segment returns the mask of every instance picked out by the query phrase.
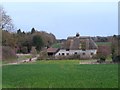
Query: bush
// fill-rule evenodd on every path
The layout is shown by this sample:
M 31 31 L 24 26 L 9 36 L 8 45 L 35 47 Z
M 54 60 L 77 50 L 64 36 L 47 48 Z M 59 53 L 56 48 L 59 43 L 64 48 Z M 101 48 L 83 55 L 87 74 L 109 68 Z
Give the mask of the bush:
M 38 60 L 46 60 L 48 57 L 47 51 L 45 50 L 43 51 L 41 51 L 39 55 Z
M 2 49 L 2 60 L 9 62 L 11 62 L 17 59 L 17 57 L 15 52 L 16 51 L 11 48 L 7 46 L 3 46 Z
M 111 60 L 115 63 L 120 63 L 120 55 L 116 56 Z
M 105 62 L 106 58 L 107 57 L 100 57 L 100 62 Z
M 22 47 L 22 52 L 23 54 L 27 54 L 28 52 L 27 47 Z
M 56 58 L 55 59 L 64 60 L 64 59 L 68 59 L 68 60 L 74 60 L 74 59 L 77 59 L 78 60 L 78 59 L 85 59 L 80 57 L 80 55 L 67 55 L 67 56 L 63 56 L 64 55 L 56 56 Z M 87 58 L 87 59 L 89 59 Z M 86 59 L 86 58 L 85 58 Z
M 28 53 L 28 51 L 27 47 L 20 47 L 19 49 L 18 47 L 17 53 L 21 53 L 26 54 Z
M 31 53 L 33 58 L 34 57 L 37 55 L 37 51 L 36 51 L 35 47 L 32 47 Z
M 101 61 L 105 61 L 108 56 L 109 56 L 111 52 L 110 51 L 110 47 L 103 45 L 99 46 L 98 45 L 97 58 L 100 59 Z
M 106 58 L 106 56 L 102 55 L 101 55 L 97 58 L 100 59 L 96 61 L 99 63 L 101 63 L 105 62 Z

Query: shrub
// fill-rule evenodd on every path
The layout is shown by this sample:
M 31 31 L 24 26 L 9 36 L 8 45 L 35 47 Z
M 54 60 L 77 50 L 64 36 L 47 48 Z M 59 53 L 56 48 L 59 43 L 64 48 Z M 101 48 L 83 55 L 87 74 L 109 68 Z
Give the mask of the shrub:
M 2 49 L 2 60 L 9 62 L 11 62 L 15 60 L 16 58 L 17 60 L 17 57 L 15 52 L 16 51 L 11 48 L 7 46 L 3 46 Z
M 61 56 L 55 56 L 55 60 L 56 59 L 60 60 L 65 59 L 65 56 L 59 55 Z
M 98 47 L 97 58 L 100 59 L 101 62 L 107 60 L 105 59 L 109 56 L 111 52 L 110 51 L 110 47 L 103 45 L 99 46 Z
M 26 54 L 28 53 L 28 51 L 27 47 L 19 47 L 17 51 L 17 53 L 21 53 Z
M 47 51 L 46 50 L 42 50 L 44 51 L 41 51 L 39 55 L 38 60 L 46 60 L 48 57 Z
M 22 47 L 22 52 L 23 54 L 27 54 L 28 52 L 27 47 Z
M 69 55 L 65 56 L 61 55 L 60 56 L 56 56 L 55 60 L 56 59 L 62 60 L 66 59 L 71 60 L 78 59 L 76 60 L 81 59 L 89 59 L 87 58 L 83 58 L 79 56 L 81 55 Z
M 35 47 L 32 47 L 31 53 L 33 58 L 34 57 L 37 55 L 37 51 L 36 51 Z
M 102 56 L 104 57 L 100 57 L 100 62 L 105 62 L 106 58 L 107 57 Z
M 116 56 L 111 60 L 115 63 L 120 63 L 120 55 Z

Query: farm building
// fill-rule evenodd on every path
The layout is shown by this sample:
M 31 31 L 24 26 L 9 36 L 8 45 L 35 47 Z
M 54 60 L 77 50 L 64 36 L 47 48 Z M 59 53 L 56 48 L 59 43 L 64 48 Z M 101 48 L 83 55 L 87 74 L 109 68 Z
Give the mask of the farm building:
M 53 56 L 60 50 L 57 48 L 53 48 L 51 47 L 47 49 L 47 52 L 48 56 Z
M 68 37 L 66 41 L 63 45 L 61 49 L 55 54 L 56 59 L 58 58 L 56 57 L 62 56 L 67 57 L 72 55 L 76 55 L 80 57 L 78 58 L 83 58 L 81 59 L 88 58 L 92 58 L 94 54 L 95 55 L 97 52 L 97 48 L 98 48 L 96 44 L 91 38 L 92 37 L 86 36 L 80 36 L 78 32 L 76 35 L 77 36 L 69 37 Z
M 64 56 L 68 57 L 73 55 L 77 55 L 78 56 L 79 54 L 79 57 L 77 58 L 81 59 L 79 58 L 84 59 L 88 59 L 93 57 L 93 55 L 95 55 L 97 51 L 98 50 L 84 50 L 86 51 L 80 50 L 70 50 L 68 51 L 64 49 L 62 49 L 58 51 L 55 55 L 56 59 L 58 59 L 56 58 L 60 56 Z

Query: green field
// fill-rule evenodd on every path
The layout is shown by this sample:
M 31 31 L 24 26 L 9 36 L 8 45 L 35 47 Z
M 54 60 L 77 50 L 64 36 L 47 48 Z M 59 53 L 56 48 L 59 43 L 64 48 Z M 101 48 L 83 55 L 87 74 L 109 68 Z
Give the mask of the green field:
M 56 61 L 40 61 L 33 63 L 26 64 L 12 65 L 7 65 L 2 67 L 3 71 L 3 77 L 2 75 L 3 83 L 3 88 L 117 88 L 118 86 L 118 65 L 116 64 L 93 64 L 85 65 L 79 64 L 79 60 L 65 60 L 61 61 L 60 60 Z
M 102 45 L 111 46 L 111 42 L 96 42 L 97 45 L 100 46 Z

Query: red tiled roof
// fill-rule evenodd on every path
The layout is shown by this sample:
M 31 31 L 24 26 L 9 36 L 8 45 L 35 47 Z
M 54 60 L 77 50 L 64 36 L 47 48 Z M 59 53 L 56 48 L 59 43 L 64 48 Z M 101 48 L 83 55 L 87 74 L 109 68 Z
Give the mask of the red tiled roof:
M 54 53 L 58 51 L 58 48 L 48 48 L 47 51 L 48 52 Z

